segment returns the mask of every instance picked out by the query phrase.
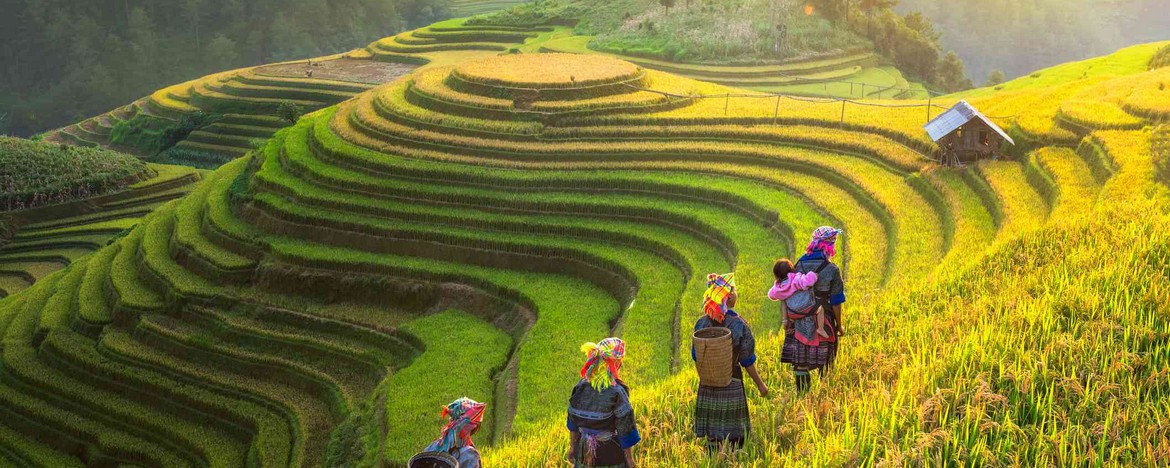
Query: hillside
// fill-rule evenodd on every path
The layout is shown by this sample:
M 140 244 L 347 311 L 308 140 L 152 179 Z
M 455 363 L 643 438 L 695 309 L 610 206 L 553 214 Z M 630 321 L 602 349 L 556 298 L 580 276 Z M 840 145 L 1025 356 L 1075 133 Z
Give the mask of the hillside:
M 343 56 L 329 56 L 313 60 L 280 63 L 223 72 L 158 90 L 147 97 L 115 110 L 45 134 L 46 141 L 89 147 L 100 146 L 134 154 L 159 162 L 213 168 L 242 155 L 292 122 L 280 114 L 282 106 L 294 108 L 297 115 L 329 106 L 398 77 L 412 69 L 413 65 L 354 59 Z M 190 128 L 174 142 L 166 141 L 168 133 L 185 127 L 193 116 L 203 116 L 198 126 Z
M 421 0 L 336 0 L 328 2 L 281 0 L 251 1 L 229 0 L 129 0 L 15 0 L 5 3 L 5 15 L 0 20 L 0 122 L 0 134 L 34 135 L 119 106 L 162 87 L 217 71 L 342 52 L 371 40 L 449 17 L 445 1 Z
M 845 98 L 927 98 L 925 82 L 941 89 L 956 90 L 967 87 L 961 61 L 955 56 L 944 57 L 928 20 L 920 15 L 898 16 L 884 7 L 876 12 L 883 35 L 876 42 L 862 37 L 852 19 L 855 15 L 829 9 L 827 0 L 807 3 L 787 0 L 778 2 L 746 1 L 689 2 L 673 5 L 647 0 L 625 0 L 603 3 L 581 0 L 554 0 L 524 4 L 507 10 L 470 18 L 466 25 L 477 27 L 508 27 L 532 25 L 572 25 L 573 37 L 555 37 L 542 47 L 548 51 L 578 53 L 600 52 L 650 68 L 729 86 L 794 95 Z
M 1130 45 L 1170 39 L 1170 15 L 1164 14 L 1168 4 L 1161 0 L 1041 0 L 1025 2 L 1010 0 L 991 0 L 979 2 L 961 2 L 930 0 L 900 0 L 897 10 L 905 12 L 921 11 L 936 23 L 941 42 L 946 48 L 954 50 L 963 58 L 973 78 L 981 84 L 992 70 L 1001 70 L 1009 77 L 1024 76 L 1038 68 L 1095 57 Z
M 580 364 L 579 344 L 616 333 L 629 342 L 624 369 L 645 440 L 636 450 L 644 466 L 718 465 L 689 436 L 695 374 L 687 357 L 685 331 L 697 315 L 706 273 L 735 270 L 743 299 L 739 311 L 757 331 L 763 373 L 775 396 L 751 399 L 755 432 L 738 461 L 744 464 L 965 464 L 1148 465 L 1169 455 L 1164 427 L 1170 323 L 1161 311 L 1170 291 L 1170 230 L 1166 130 L 1168 68 L 1149 69 L 1162 43 L 1120 52 L 1102 61 L 1148 64 L 1107 73 L 1061 72 L 1059 79 L 973 91 L 966 98 L 1019 138 L 1018 159 L 947 170 L 931 163 L 937 149 L 920 127 L 936 109 L 916 100 L 847 102 L 779 97 L 681 77 L 604 55 L 530 54 L 567 35 L 567 26 L 489 25 L 449 21 L 377 41 L 350 59 L 421 64 L 403 79 L 326 102 L 249 153 L 213 171 L 188 195 L 155 207 L 124 236 L 0 302 L 0 465 L 266 466 L 401 463 L 438 432 L 437 408 L 458 395 L 489 402 L 492 413 L 478 437 L 489 466 L 539 466 L 564 457 L 564 404 Z M 808 232 L 823 223 L 844 227 L 843 261 L 849 281 L 846 342 L 835 373 L 798 398 L 778 360 L 781 337 L 775 305 L 763 299 L 775 257 L 796 255 Z M 147 114 L 211 103 L 266 102 L 246 69 L 161 90 L 139 107 Z M 959 96 L 932 100 L 945 108 Z

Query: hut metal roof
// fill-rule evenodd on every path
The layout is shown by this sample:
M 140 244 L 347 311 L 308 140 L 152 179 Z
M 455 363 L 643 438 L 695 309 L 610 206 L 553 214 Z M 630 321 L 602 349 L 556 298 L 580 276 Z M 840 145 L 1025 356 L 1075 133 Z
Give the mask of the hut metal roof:
M 951 108 L 925 125 L 926 131 L 935 142 L 977 117 L 1005 139 L 1014 145 L 1014 140 L 1003 130 L 988 118 L 963 99 Z

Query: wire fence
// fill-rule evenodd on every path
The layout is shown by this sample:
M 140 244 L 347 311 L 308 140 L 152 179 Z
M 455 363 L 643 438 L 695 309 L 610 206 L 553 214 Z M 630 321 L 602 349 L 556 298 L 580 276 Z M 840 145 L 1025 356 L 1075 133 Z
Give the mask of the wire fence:
M 623 84 L 634 90 L 655 93 L 672 98 L 681 99 L 724 99 L 724 115 L 728 115 L 731 99 L 775 99 L 775 103 L 773 115 L 773 124 L 777 123 L 782 100 L 787 99 L 800 102 L 819 104 L 841 104 L 841 110 L 840 123 L 844 123 L 847 105 L 853 105 L 865 107 L 919 109 L 923 109 L 925 113 L 924 124 L 934 117 L 933 111 L 937 110 L 942 111 L 948 110 L 949 107 L 933 103 L 934 96 L 928 97 L 927 103 L 913 103 L 897 104 L 858 100 L 850 98 L 832 97 L 815 97 L 769 92 L 739 93 L 707 94 L 691 94 L 685 95 L 647 88 L 629 84 Z M 1019 114 L 1008 116 L 986 116 L 995 120 L 1007 120 L 1014 119 Z

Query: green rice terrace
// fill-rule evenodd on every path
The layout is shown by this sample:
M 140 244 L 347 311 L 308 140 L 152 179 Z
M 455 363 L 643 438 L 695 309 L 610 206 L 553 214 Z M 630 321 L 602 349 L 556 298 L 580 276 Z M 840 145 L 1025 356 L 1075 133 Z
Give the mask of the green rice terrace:
M 162 89 L 145 98 L 110 112 L 46 134 L 44 140 L 88 147 L 100 146 L 149 157 L 161 149 L 151 139 L 189 114 L 205 113 L 217 116 L 212 123 L 191 132 L 175 144 L 168 162 L 205 167 L 216 167 L 251 150 L 254 142 L 261 142 L 291 123 L 279 116 L 277 110 L 284 102 L 304 111 L 317 110 L 337 103 L 397 77 L 414 67 L 405 64 L 385 63 L 331 56 L 320 59 L 269 65 L 220 73 Z
M 137 224 L 139 219 L 165 202 L 186 195 L 200 178 L 200 173 L 188 167 L 145 164 L 131 156 L 108 151 L 0 138 L 0 163 L 5 169 L 5 184 L 0 213 L 0 295 L 7 296 L 18 292 L 104 246 L 113 238 Z
M 811 99 L 747 90 L 805 86 L 767 81 L 783 66 L 804 74 L 881 70 L 871 57 L 854 55 L 771 65 L 726 79 L 719 70 L 591 51 L 562 24 L 509 25 L 454 19 L 378 41 L 335 60 L 392 65 L 395 76 L 361 83 L 331 76 L 291 77 L 262 68 L 232 71 L 164 89 L 127 107 L 51 134 L 45 140 L 115 146 L 101 133 L 142 115 L 171 120 L 199 110 L 226 116 L 178 144 L 238 157 L 209 172 L 154 164 L 121 189 L 57 204 L 8 225 L 0 253 L 0 371 L 0 466 L 401 466 L 439 433 L 438 411 L 457 396 L 489 403 L 477 440 L 487 466 L 557 466 L 569 449 L 564 407 L 581 365 L 580 344 L 618 335 L 628 343 L 623 370 L 643 440 L 634 450 L 641 466 L 953 465 L 1154 466 L 1170 457 L 1170 224 L 1170 67 L 1159 67 L 1168 43 L 1140 45 L 1094 61 L 1093 73 L 1074 64 L 994 87 L 941 97 L 863 92 L 867 100 Z M 735 271 L 741 296 L 737 311 L 755 330 L 761 373 L 774 391 L 767 398 L 748 391 L 754 425 L 744 451 L 708 453 L 691 434 L 696 377 L 686 333 L 699 314 L 707 273 Z M 799 256 L 812 229 L 827 224 L 844 228 L 841 263 L 849 282 L 848 327 L 835 369 L 800 396 L 779 360 L 784 334 L 778 306 L 766 299 L 775 259 Z M 944 168 L 923 124 L 962 99 L 979 108 L 1017 140 L 1009 158 Z M 269 121 L 274 103 L 297 99 L 308 112 L 290 126 Z

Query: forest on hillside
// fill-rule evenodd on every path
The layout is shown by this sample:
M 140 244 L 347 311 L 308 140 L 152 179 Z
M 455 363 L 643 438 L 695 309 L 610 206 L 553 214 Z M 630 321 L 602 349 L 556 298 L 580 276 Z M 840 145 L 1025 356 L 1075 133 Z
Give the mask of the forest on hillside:
M 0 17 L 0 129 L 0 134 L 28 135 L 56 127 L 123 105 L 156 89 L 218 71 L 269 62 L 324 55 L 349 50 L 410 27 L 424 25 L 447 16 L 449 0 L 95 0 L 80 2 L 67 0 L 13 0 Z
M 955 50 L 963 60 L 971 77 L 981 85 L 992 70 L 1002 70 L 1008 79 L 1052 65 L 1106 54 L 1128 45 L 1170 39 L 1170 0 L 984 0 L 978 1 L 902 0 L 896 9 L 902 12 L 920 11 L 933 20 L 944 48 Z

